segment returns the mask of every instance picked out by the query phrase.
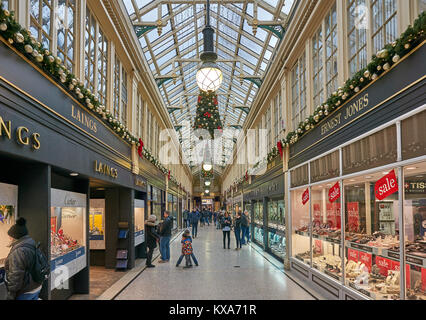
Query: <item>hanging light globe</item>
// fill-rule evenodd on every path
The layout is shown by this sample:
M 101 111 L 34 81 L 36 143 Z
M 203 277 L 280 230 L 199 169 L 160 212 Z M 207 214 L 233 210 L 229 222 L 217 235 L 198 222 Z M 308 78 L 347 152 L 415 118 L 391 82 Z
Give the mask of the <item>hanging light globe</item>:
M 207 61 L 202 64 L 201 68 L 197 71 L 196 78 L 198 87 L 203 91 L 207 92 L 208 91 L 217 91 L 221 85 L 223 80 L 223 76 L 222 72 L 219 68 L 215 62 Z
M 204 163 L 203 166 L 204 171 L 208 172 L 209 171 L 212 169 L 212 164 L 206 163 Z
M 205 185 L 208 186 L 212 185 L 211 184 L 211 181 L 205 181 Z
M 209 192 L 209 190 L 205 190 L 205 193 L 208 194 Z

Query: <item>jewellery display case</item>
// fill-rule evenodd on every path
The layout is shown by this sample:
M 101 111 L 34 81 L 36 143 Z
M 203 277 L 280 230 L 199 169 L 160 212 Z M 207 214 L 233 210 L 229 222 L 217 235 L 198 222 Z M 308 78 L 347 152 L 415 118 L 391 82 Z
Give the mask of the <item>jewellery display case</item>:
M 281 259 L 284 259 L 286 250 L 285 237 L 285 205 L 284 200 L 275 200 L 271 199 L 268 203 L 268 215 L 267 219 L 268 227 L 268 246 L 271 252 L 275 255 Z
M 134 216 L 135 238 L 135 244 L 133 245 L 137 246 L 144 242 L 144 227 L 145 205 L 145 201 L 136 199 L 134 201 Z
M 15 224 L 17 212 L 18 187 L 14 185 L 0 183 L 0 269 L 4 267 L 4 261 L 9 253 L 10 249 L 9 245 L 11 241 L 7 233 L 14 223 Z
M 254 227 L 254 240 L 260 244 L 262 246 L 264 246 L 264 232 L 263 227 L 260 226 L 255 224 Z
M 86 239 L 86 195 L 78 193 L 55 189 L 51 188 L 51 273 L 52 279 L 51 284 L 53 289 L 62 285 L 65 278 L 70 278 L 81 270 L 87 266 L 85 249 Z M 55 280 L 58 276 L 58 281 Z
M 90 250 L 105 250 L 105 199 L 90 199 L 89 223 L 89 228 Z

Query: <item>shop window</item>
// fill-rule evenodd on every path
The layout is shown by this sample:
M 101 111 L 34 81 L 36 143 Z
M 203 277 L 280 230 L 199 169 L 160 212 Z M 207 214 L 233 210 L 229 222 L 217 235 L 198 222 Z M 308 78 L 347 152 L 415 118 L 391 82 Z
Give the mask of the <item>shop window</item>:
M 417 157 L 426 155 L 426 125 L 425 127 L 426 119 L 426 111 L 423 111 L 401 122 L 402 148 L 402 157 L 404 160 Z
M 30 30 L 32 34 L 43 46 L 45 48 L 52 50 L 53 46 L 52 44 L 53 32 L 53 15 L 54 11 L 53 4 L 48 0 L 31 0 L 30 7 Z
M 106 105 L 107 88 L 108 54 L 108 42 L 97 21 L 88 8 L 87 7 L 86 14 L 85 39 L 84 73 L 85 77 L 85 86 L 93 92 L 91 93 L 97 94 L 100 104 Z
M 272 146 L 271 139 L 271 129 L 272 125 L 271 120 L 271 113 L 272 111 L 270 106 L 266 114 L 266 118 L 267 136 L 267 142 L 268 150 L 271 150 Z
M 291 192 L 292 228 L 291 232 L 292 240 L 292 256 L 305 263 L 311 265 L 310 231 L 310 224 L 309 201 L 305 201 L 306 199 L 307 189 L 299 189 L 291 191 Z
M 62 60 L 65 65 L 71 72 L 75 72 L 75 50 L 74 46 L 75 32 L 75 13 L 76 11 L 75 0 L 58 0 L 57 21 L 57 50 L 58 48 L 57 56 L 62 59 Z
M 256 242 L 263 246 L 264 244 L 264 229 L 261 227 L 255 225 L 254 230 L 254 238 Z
M 339 192 L 334 191 L 342 188 L 335 182 L 311 187 L 311 201 L 312 223 L 312 251 L 313 253 L 312 266 L 335 280 L 342 281 L 342 267 L 341 232 L 341 205 Z M 331 193 L 334 192 L 333 198 L 329 198 Z M 300 233 L 303 235 L 308 236 L 306 233 Z
M 268 244 L 271 251 L 280 258 L 284 258 L 286 250 L 285 237 L 285 209 L 284 200 L 270 200 L 268 204 Z
M 396 127 L 392 126 L 353 143 L 343 148 L 343 173 L 344 175 L 361 171 L 393 163 L 397 161 L 397 150 Z
M 127 88 L 128 82 L 127 74 L 122 66 L 122 71 L 121 78 L 122 76 L 121 83 L 121 110 L 121 121 L 124 126 L 127 126 L 127 122 L 128 102 L 128 93 Z
M 411 165 L 404 167 L 404 204 L 403 208 L 405 228 L 404 227 L 405 237 L 406 279 L 406 298 L 412 300 L 419 299 L 426 300 L 426 162 Z M 395 246 L 394 250 L 399 250 L 398 246 Z
M 296 170 L 291 171 L 291 188 L 298 187 L 298 186 L 307 185 L 309 182 L 308 169 L 308 164 L 302 166 L 295 169 Z
M 347 28 L 348 32 L 347 36 L 348 42 L 348 54 L 349 76 L 352 77 L 355 73 L 367 66 L 367 37 L 366 28 L 360 28 L 355 24 L 360 23 L 359 16 L 361 13 L 359 8 L 366 5 L 366 0 L 347 0 Z
M 263 225 L 263 202 L 261 201 L 256 201 L 254 205 L 254 222 L 260 225 Z
M 326 79 L 326 88 L 327 96 L 330 96 L 337 88 L 337 77 L 338 73 L 337 58 L 337 44 L 338 40 L 337 31 L 337 15 L 336 6 L 335 4 L 325 19 L 325 63 L 326 71 L 325 75 Z
M 305 52 L 296 63 L 291 73 L 291 87 L 292 93 L 291 97 L 292 105 L 292 123 L 293 129 L 297 129 L 300 122 L 304 120 L 307 116 L 306 88 L 306 71 Z
M 1 0 L 1 4 L 3 9 L 8 10 L 12 9 L 11 8 L 11 6 L 10 1 L 12 0 Z
M 426 11 L 426 0 L 417 0 L 417 10 L 418 14 L 417 15 L 421 14 L 422 12 Z
M 371 0 L 372 29 L 373 53 L 375 53 L 382 49 L 385 45 L 385 44 L 393 42 L 398 36 L 397 31 L 397 0 Z
M 314 105 L 315 107 L 319 105 L 324 101 L 323 76 L 323 40 L 322 25 L 314 36 L 312 40 L 312 50 L 313 66 L 313 89 Z
M 339 150 L 318 159 L 310 163 L 311 183 L 338 177 L 340 173 L 339 156 Z
M 9 230 L 15 223 L 17 216 L 18 187 L 17 186 L 1 183 L 0 184 L 0 271 L 4 266 L 4 262 L 10 251 L 10 239 L 7 233 Z
M 375 192 L 376 188 L 391 190 L 390 186 L 397 186 L 398 169 L 394 169 L 352 178 L 344 180 L 345 214 L 345 237 L 346 285 L 373 299 L 379 300 L 399 299 L 400 291 L 399 252 L 398 223 L 398 192 L 391 193 Z M 381 185 L 385 175 L 387 179 L 386 186 Z
M 105 199 L 90 199 L 89 222 L 89 228 L 90 250 L 105 250 Z
M 113 112 L 114 116 L 116 119 L 120 119 L 120 90 L 121 86 L 120 85 L 121 81 L 120 80 L 120 70 L 121 70 L 120 66 L 120 62 L 117 56 L 115 57 L 114 72 L 114 79 L 113 100 L 113 104 L 114 102 L 113 108 Z

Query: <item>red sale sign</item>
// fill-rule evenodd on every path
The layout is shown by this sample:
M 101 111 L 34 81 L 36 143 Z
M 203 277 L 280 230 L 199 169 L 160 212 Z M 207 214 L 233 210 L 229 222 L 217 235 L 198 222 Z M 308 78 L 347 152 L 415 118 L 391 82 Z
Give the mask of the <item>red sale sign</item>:
M 358 232 L 359 230 L 359 206 L 358 202 L 349 202 L 347 203 L 348 219 L 348 223 L 347 221 L 348 227 L 348 231 L 351 232 Z
M 392 261 L 386 258 L 380 257 L 381 256 L 376 256 L 376 264 L 380 270 L 380 273 L 385 276 L 389 275 L 388 274 L 388 270 L 391 269 L 391 265 Z
M 382 200 L 389 196 L 390 195 L 398 191 L 398 185 L 394 170 L 392 170 L 386 175 L 375 183 L 375 193 L 376 197 L 378 200 Z
M 328 196 L 329 196 L 329 201 L 332 202 L 336 201 L 340 196 L 340 186 L 338 181 L 335 185 L 330 188 Z
M 348 249 L 348 260 L 351 260 L 355 262 L 358 262 L 359 256 L 359 251 L 349 248 Z
M 422 284 L 422 290 L 425 291 L 426 291 L 426 268 L 422 268 L 421 274 Z
M 407 263 L 406 265 L 406 287 L 409 288 L 410 288 L 410 267 Z M 391 264 L 391 270 L 398 271 L 400 271 L 400 263 L 396 261 L 392 261 Z
M 323 254 L 322 249 L 322 244 L 321 240 L 315 239 L 314 246 L 314 253 L 319 254 Z
M 372 254 L 360 251 L 359 254 L 359 261 L 360 261 L 365 264 L 365 265 L 368 269 L 369 272 L 371 272 L 372 264 Z
M 307 188 L 302 195 L 302 204 L 305 205 L 309 200 L 309 189 Z

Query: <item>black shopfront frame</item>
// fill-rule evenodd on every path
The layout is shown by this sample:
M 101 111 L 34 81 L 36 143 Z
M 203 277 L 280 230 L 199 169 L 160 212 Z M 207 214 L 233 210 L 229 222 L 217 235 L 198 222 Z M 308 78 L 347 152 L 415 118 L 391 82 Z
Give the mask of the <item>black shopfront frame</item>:
M 46 75 L 35 65 L 3 41 L 0 41 L 0 115 L 1 119 L 0 152 L 0 162 L 5 169 L 0 174 L 0 181 L 18 185 L 18 216 L 25 217 L 32 237 L 41 244 L 50 259 L 50 193 L 53 188 L 85 194 L 87 199 L 86 214 L 86 267 L 70 279 L 69 290 L 50 290 L 51 284 L 49 279 L 40 296 L 44 299 L 64 299 L 75 293 L 89 294 L 89 269 L 92 262 L 89 241 L 89 219 L 90 197 L 94 193 L 106 199 L 106 249 L 103 255 L 93 257 L 109 268 L 116 268 L 116 250 L 123 247 L 128 249 L 128 268 L 133 268 L 135 259 L 134 240 L 134 198 L 146 200 L 146 180 L 131 171 L 132 146 L 123 140 L 64 88 Z M 124 242 L 117 242 L 119 222 L 128 223 L 129 235 Z M 69 173 L 78 173 L 78 177 L 71 177 Z

